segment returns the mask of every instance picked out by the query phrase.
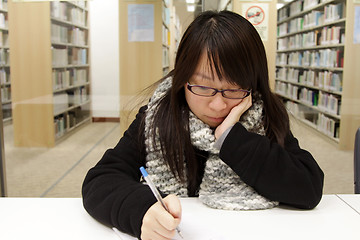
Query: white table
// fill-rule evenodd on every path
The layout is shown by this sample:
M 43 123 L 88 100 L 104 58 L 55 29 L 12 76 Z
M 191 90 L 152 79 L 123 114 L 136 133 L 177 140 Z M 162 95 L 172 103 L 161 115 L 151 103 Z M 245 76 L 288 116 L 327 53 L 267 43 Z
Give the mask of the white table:
M 5 240 L 77 240 L 120 240 L 114 233 L 113 230 L 102 225 L 88 215 L 84 209 L 80 198 L 0 198 L 0 239 Z
M 200 240 L 275 239 L 280 240 L 307 239 L 360 239 L 360 215 L 350 203 L 336 195 L 324 195 L 322 201 L 315 209 L 306 211 L 292 208 L 279 207 L 268 210 L 250 211 L 228 211 L 211 209 L 200 203 L 197 198 L 181 199 L 183 211 L 181 229 L 187 240 Z M 64 240 L 93 240 L 116 240 L 120 239 L 112 230 L 99 223 L 89 216 L 82 206 L 82 200 L 78 198 L 0 198 L 0 238 L 6 240 L 55 240 L 59 239 Z M 360 195 L 347 195 L 357 204 L 360 200 Z
M 357 194 L 338 194 L 337 196 L 339 197 L 352 207 L 352 208 L 360 214 L 360 194 L 356 195 Z M 360 240 L 360 237 L 359 238 Z

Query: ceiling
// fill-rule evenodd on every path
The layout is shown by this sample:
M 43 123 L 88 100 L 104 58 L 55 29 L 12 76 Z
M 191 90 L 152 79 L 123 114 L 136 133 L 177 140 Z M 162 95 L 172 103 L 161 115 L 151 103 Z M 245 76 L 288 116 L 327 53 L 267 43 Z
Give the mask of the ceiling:
M 217 10 L 220 2 L 222 0 L 195 0 L 196 4 L 195 12 L 187 12 L 186 4 L 186 0 L 173 0 L 173 4 L 176 8 L 176 13 L 179 17 L 183 31 L 186 29 L 189 24 L 193 21 L 194 17 L 195 16 L 196 16 L 200 13 L 205 10 Z M 278 3 L 285 3 L 293 0 L 277 0 Z
M 220 0 L 196 0 L 195 8 L 195 12 L 187 12 L 186 4 L 186 0 L 173 0 L 173 4 L 176 8 L 176 13 L 179 17 L 181 24 L 183 30 L 185 30 L 189 24 L 193 21 L 194 17 L 198 15 L 200 13 L 205 10 L 217 10 Z

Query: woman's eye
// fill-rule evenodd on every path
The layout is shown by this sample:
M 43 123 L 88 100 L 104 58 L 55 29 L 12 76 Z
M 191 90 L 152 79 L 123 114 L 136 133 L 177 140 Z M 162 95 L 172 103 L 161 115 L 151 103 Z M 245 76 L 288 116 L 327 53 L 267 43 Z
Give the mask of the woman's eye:
M 202 90 L 208 90 L 208 88 L 206 87 L 199 86 L 199 89 Z

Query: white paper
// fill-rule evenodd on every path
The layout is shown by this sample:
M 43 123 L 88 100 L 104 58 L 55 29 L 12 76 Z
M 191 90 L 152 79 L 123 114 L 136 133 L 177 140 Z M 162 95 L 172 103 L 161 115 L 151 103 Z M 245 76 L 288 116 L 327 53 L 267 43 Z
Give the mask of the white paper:
M 128 42 L 154 42 L 154 4 L 128 4 Z
M 360 42 L 360 6 L 356 6 L 355 9 L 354 25 L 354 29 L 353 40 L 354 44 L 359 44 Z

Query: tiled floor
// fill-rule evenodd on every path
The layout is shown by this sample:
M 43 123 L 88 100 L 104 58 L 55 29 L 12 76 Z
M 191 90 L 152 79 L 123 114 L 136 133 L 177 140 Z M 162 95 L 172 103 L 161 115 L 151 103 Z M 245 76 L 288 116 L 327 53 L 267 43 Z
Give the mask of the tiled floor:
M 66 139 L 62 141 L 53 148 L 14 148 L 13 143 L 12 125 L 4 126 L 6 167 L 8 194 L 9 197 L 81 197 L 81 185 L 87 170 L 95 164 L 101 157 L 106 149 L 115 146 L 120 136 L 119 123 L 89 123 L 78 130 Z M 353 193 L 353 151 L 340 151 L 336 149 L 335 145 L 324 139 L 307 127 L 293 120 L 292 127 L 294 134 L 299 140 L 301 146 L 311 152 L 325 173 L 325 183 L 324 194 L 341 193 Z
M 8 196 L 17 197 L 81 197 L 81 185 L 87 171 L 90 168 L 99 160 L 106 149 L 115 145 L 119 138 L 120 132 L 118 123 L 91 123 L 82 127 L 66 139 L 61 142 L 53 148 L 14 148 L 12 142 L 12 127 L 7 125 L 4 129 L 7 184 Z

